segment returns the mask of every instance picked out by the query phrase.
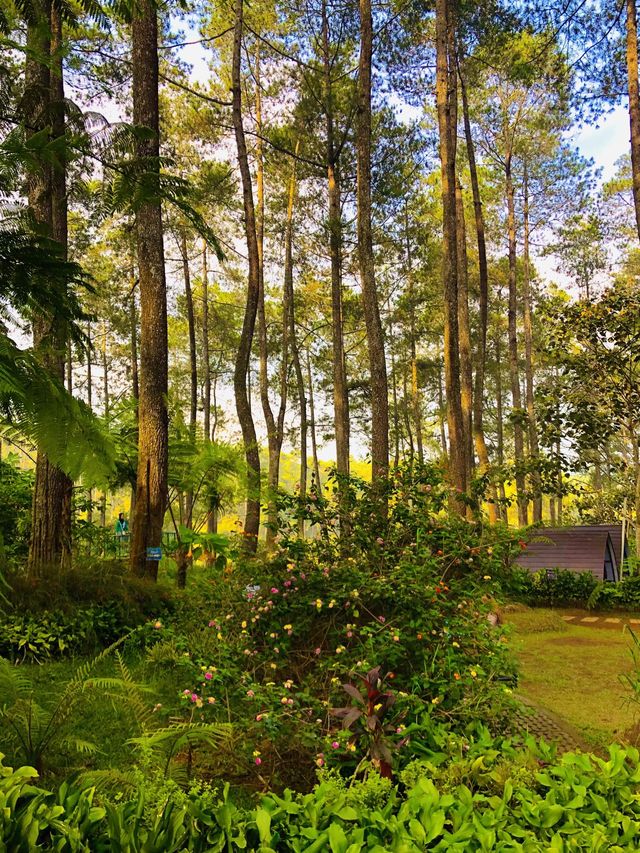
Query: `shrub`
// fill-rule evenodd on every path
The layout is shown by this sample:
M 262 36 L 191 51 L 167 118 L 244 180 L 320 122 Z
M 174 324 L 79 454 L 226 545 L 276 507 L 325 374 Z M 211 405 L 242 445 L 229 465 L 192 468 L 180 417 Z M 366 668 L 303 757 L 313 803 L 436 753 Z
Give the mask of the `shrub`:
M 380 727 L 393 723 L 392 752 L 396 770 L 411 757 L 416 742 L 435 719 L 445 719 L 458 730 L 480 716 L 496 730 L 507 724 L 512 700 L 503 679 L 511 677 L 516 669 L 500 627 L 492 627 L 487 618 L 494 608 L 495 577 L 500 575 L 516 542 L 503 531 L 486 531 L 477 525 L 442 514 L 447 493 L 435 469 L 428 468 L 422 478 L 399 475 L 389 495 L 389 518 L 371 526 L 375 503 L 367 483 L 348 481 L 358 496 L 351 504 L 348 534 L 337 537 L 328 502 L 311 508 L 327 527 L 319 539 L 303 542 L 285 528 L 278 552 L 269 560 L 240 560 L 224 575 L 197 586 L 199 625 L 184 598 L 174 616 L 157 634 L 157 640 L 174 642 L 155 654 L 176 660 L 175 650 L 188 653 L 192 671 L 183 670 L 182 715 L 206 721 L 230 721 L 243 732 L 245 745 L 234 769 L 245 776 L 254 773 L 257 758 L 261 775 L 273 785 L 288 784 L 309 785 L 318 763 L 339 767 L 344 775 L 352 773 L 372 747 L 366 738 L 357 738 L 330 710 L 345 705 L 344 683 L 360 684 L 367 671 L 380 667 L 394 696 L 393 708 Z M 411 747 L 405 745 L 404 729 L 411 733 Z
M 620 608 L 632 610 L 640 608 L 640 576 L 625 577 L 619 583 L 608 583 L 598 582 L 590 572 L 577 573 L 565 570 L 556 570 L 550 575 L 543 571 L 532 573 L 514 566 L 510 571 L 502 576 L 502 590 L 508 597 L 534 605 L 552 606 L 557 605 L 574 605 L 603 610 Z

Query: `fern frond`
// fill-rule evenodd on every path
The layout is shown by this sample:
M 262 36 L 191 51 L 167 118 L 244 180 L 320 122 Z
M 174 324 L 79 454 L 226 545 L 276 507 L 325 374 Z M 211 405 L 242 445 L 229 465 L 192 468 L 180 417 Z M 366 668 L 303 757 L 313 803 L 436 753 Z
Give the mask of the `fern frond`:
M 135 771 L 123 771 L 114 768 L 86 771 L 80 773 L 76 778 L 81 787 L 94 788 L 101 793 L 114 793 L 135 794 L 138 790 L 140 781 L 139 777 Z
M 76 736 L 71 735 L 60 738 L 57 743 L 62 747 L 82 755 L 91 755 L 95 754 L 99 751 L 97 745 L 91 741 Z

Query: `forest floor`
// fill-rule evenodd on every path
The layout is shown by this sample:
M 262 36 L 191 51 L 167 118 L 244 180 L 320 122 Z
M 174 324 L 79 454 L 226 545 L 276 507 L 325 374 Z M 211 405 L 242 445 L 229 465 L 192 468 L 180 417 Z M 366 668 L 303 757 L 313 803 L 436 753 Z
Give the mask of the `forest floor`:
M 521 669 L 518 696 L 544 716 L 545 712 L 560 726 L 565 728 L 569 739 L 582 740 L 591 748 L 598 750 L 614 741 L 625 742 L 635 739 L 633 730 L 638 720 L 640 707 L 631 700 L 633 694 L 624 677 L 633 673 L 634 664 L 631 652 L 633 642 L 627 627 L 637 620 L 637 614 L 608 613 L 596 615 L 588 611 L 540 608 L 506 613 L 506 621 L 513 626 L 513 644 L 519 659 Z

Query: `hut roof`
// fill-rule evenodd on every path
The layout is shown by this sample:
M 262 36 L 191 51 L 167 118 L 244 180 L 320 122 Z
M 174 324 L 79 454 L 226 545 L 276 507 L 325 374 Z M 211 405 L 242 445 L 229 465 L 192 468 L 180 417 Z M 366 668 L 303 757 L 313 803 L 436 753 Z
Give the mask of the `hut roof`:
M 532 571 L 548 569 L 559 569 L 577 572 L 590 572 L 599 580 L 618 578 L 618 563 L 608 525 L 561 528 L 542 528 L 532 534 L 532 539 L 516 560 L 519 565 Z M 606 572 L 606 563 L 613 564 L 613 571 Z

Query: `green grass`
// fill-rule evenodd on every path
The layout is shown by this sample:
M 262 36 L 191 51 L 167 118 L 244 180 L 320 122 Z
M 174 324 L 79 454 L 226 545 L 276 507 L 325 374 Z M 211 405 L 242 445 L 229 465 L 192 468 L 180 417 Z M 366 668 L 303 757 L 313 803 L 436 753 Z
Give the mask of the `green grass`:
M 550 710 L 578 730 L 589 744 L 602 746 L 614 741 L 625 741 L 625 732 L 638 720 L 637 707 L 629 703 L 630 691 L 621 681 L 621 675 L 632 671 L 631 640 L 629 634 L 621 629 L 611 629 L 566 625 L 562 631 L 540 625 L 553 625 L 562 612 L 539 609 L 529 613 L 506 613 L 508 622 L 513 622 L 515 630 L 513 644 L 521 664 L 520 692 L 536 703 Z

